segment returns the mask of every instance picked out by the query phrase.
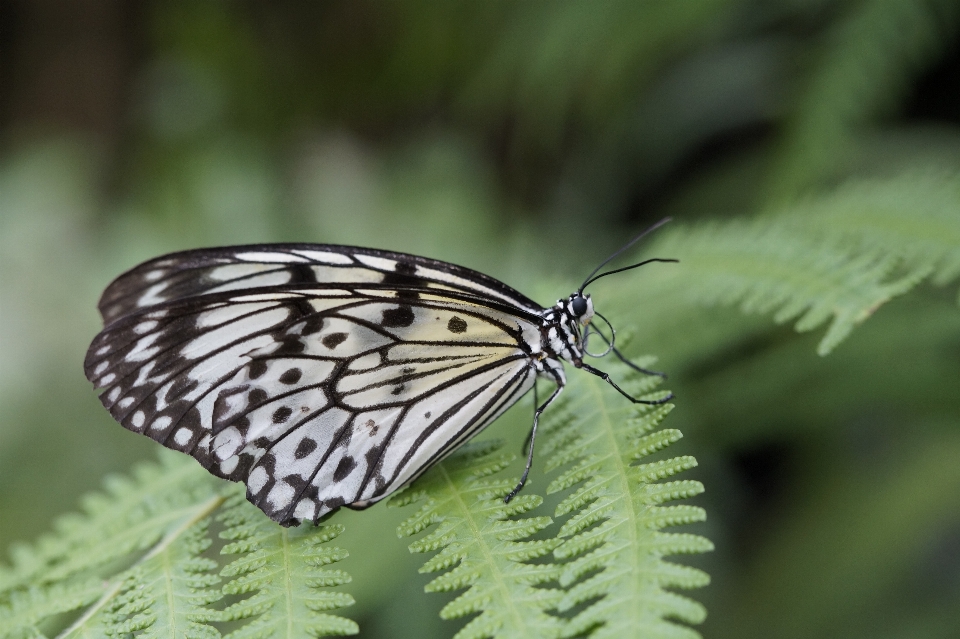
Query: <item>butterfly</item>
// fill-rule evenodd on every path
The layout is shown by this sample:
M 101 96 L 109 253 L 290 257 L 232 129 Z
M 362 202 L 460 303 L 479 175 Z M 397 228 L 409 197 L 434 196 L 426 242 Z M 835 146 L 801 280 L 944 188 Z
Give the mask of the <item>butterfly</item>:
M 602 378 L 634 403 L 659 404 L 671 399 L 645 400 L 629 396 L 608 375 L 584 362 L 589 336 L 598 334 L 610 352 L 644 374 L 663 375 L 632 364 L 614 347 L 615 333 L 583 288 L 601 277 L 665 259 L 655 258 L 597 275 L 604 265 L 667 219 L 639 235 L 595 269 L 576 291 L 547 309 L 494 278 L 466 268 L 428 258 L 382 250 L 322 244 L 267 244 L 192 250 L 154 258 L 117 277 L 105 290 L 98 304 L 105 327 L 91 342 L 84 364 L 86 377 L 101 391 L 100 401 L 122 426 L 192 456 L 213 475 L 247 484 L 247 499 L 280 524 L 288 526 L 319 519 L 342 506 L 362 510 L 408 484 L 502 414 L 543 377 L 556 386 L 543 404 L 536 400 L 524 474 L 506 502 L 523 487 L 531 467 L 538 419 L 566 385 L 563 361 Z M 608 339 L 594 323 L 601 318 L 612 332 Z

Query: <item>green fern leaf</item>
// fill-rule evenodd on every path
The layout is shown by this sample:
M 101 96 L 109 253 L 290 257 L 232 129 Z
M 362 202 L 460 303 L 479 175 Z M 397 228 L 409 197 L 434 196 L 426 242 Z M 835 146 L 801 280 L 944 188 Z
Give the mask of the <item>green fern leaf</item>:
M 133 578 L 138 587 L 146 585 L 134 575 L 148 576 L 169 552 L 189 553 L 192 528 L 219 507 L 223 500 L 217 492 L 218 483 L 193 461 L 176 454 L 164 453 L 159 464 L 146 464 L 137 468 L 132 479 L 116 477 L 106 481 L 106 491 L 85 498 L 83 513 L 64 517 L 57 522 L 56 532 L 43 537 L 33 546 L 22 546 L 11 552 L 13 566 L 4 570 L 0 587 L 0 637 L 43 636 L 62 613 L 83 610 L 79 618 L 60 633 L 61 638 L 103 634 L 109 626 L 108 618 L 119 597 L 131 587 Z
M 942 285 L 960 277 L 960 178 L 952 173 L 904 174 L 894 179 L 852 181 L 826 194 L 797 202 L 777 212 L 753 218 L 670 229 L 659 239 L 650 254 L 680 259 L 677 267 L 651 269 L 638 284 L 644 290 L 636 295 L 656 306 L 657 313 L 636 314 L 637 330 L 655 340 L 676 334 L 675 327 L 698 304 L 738 305 L 745 313 L 771 313 L 778 324 L 793 320 L 798 331 L 809 331 L 829 322 L 829 326 L 818 346 L 818 354 L 827 355 L 854 329 L 890 300 L 904 294 L 926 279 Z M 622 305 L 637 297 L 620 292 L 602 295 Z
M 212 543 L 207 534 L 209 523 L 209 517 L 193 525 L 173 543 L 154 555 L 147 561 L 139 563 L 127 576 L 122 588 L 106 609 L 106 621 L 109 635 L 120 637 L 134 632 L 139 639 L 155 639 L 181 637 L 196 639 L 215 639 L 221 634 L 207 623 L 214 618 L 207 605 L 223 598 L 219 588 L 214 588 L 220 580 L 215 573 L 217 562 L 200 556 Z
M 306 526 L 291 529 L 280 527 L 245 500 L 239 487 L 219 517 L 226 527 L 220 536 L 230 542 L 220 551 L 225 555 L 238 555 L 220 574 L 232 579 L 222 587 L 225 594 L 247 596 L 243 600 L 226 608 L 218 617 L 223 621 L 250 620 L 246 624 L 227 636 L 231 639 L 248 639 L 263 637 L 291 639 L 303 637 L 356 634 L 359 630 L 356 622 L 327 612 L 354 604 L 354 599 L 348 594 L 327 588 L 350 582 L 350 576 L 343 571 L 326 567 L 347 557 L 346 551 L 326 544 L 341 534 L 343 527 L 338 525 Z
M 548 494 L 572 490 L 556 508 L 556 516 L 570 515 L 557 536 L 563 542 L 553 551 L 556 559 L 563 562 L 557 581 L 566 589 L 555 605 L 561 613 L 582 605 L 588 606 L 573 618 L 568 633 L 590 632 L 590 637 L 697 637 L 697 633 L 671 620 L 694 624 L 706 618 L 704 607 L 690 599 L 669 591 L 665 588 L 695 588 L 707 585 L 709 578 L 703 571 L 663 561 L 664 556 L 711 551 L 714 545 L 698 535 L 662 532 L 662 528 L 705 520 L 705 511 L 695 506 L 662 504 L 698 495 L 704 489 L 697 480 L 661 481 L 697 465 L 692 457 L 640 462 L 682 437 L 678 430 L 655 430 L 673 406 L 633 406 L 598 378 L 582 375 L 571 381 L 559 409 L 544 422 L 542 453 L 548 457 L 548 469 L 565 469 L 548 485 Z M 660 378 L 649 377 L 628 382 L 629 392 L 649 398 Z M 622 365 L 610 368 L 617 380 L 630 380 L 630 372 Z
M 517 518 L 542 504 L 542 498 L 527 491 L 505 505 L 503 498 L 515 485 L 516 479 L 492 479 L 492 475 L 505 468 L 513 457 L 494 453 L 501 445 L 495 441 L 468 445 L 434 468 L 408 490 L 390 501 L 393 506 L 421 503 L 421 508 L 398 527 L 398 535 L 407 537 L 429 530 L 427 534 L 410 545 L 411 552 L 425 553 L 440 550 L 421 569 L 422 573 L 444 572 L 425 587 L 428 592 L 468 589 L 442 609 L 441 618 L 452 619 L 480 612 L 456 635 L 457 639 L 481 639 L 489 637 L 508 637 L 527 638 L 560 636 L 565 622 L 546 611 L 555 608 L 562 594 L 559 590 L 538 586 L 557 579 L 560 570 L 554 565 L 526 563 L 550 553 L 557 545 L 557 540 L 532 540 L 526 539 L 551 524 L 550 517 Z

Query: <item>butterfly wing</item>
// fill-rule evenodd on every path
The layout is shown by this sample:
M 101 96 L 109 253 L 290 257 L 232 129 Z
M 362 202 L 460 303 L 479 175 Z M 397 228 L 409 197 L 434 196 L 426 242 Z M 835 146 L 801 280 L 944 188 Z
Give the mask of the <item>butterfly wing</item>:
M 164 256 L 145 262 L 117 278 L 104 292 L 99 307 L 106 324 L 132 312 L 167 301 L 201 295 L 263 287 L 320 283 L 337 283 L 345 285 L 372 284 L 395 288 L 430 288 L 471 293 L 532 313 L 543 310 L 538 304 L 495 279 L 467 268 L 418 256 L 379 250 L 335 245 L 301 244 L 270 244 L 193 250 Z
M 152 305 L 111 322 L 93 341 L 84 364 L 87 376 L 101 390 L 101 402 L 123 426 L 197 458 L 213 474 L 247 484 L 247 498 L 275 520 L 286 525 L 318 518 L 342 505 L 365 507 L 402 487 L 502 413 L 533 385 L 535 373 L 530 357 L 532 345 L 540 342 L 536 316 L 469 294 L 430 288 L 394 290 L 382 283 L 366 289 L 335 284 L 285 284 L 240 291 L 197 290 L 175 274 L 167 275 L 171 291 L 194 291 L 192 296 Z M 126 275 L 107 292 L 134 291 L 136 286 L 124 284 L 149 273 L 141 267 Z M 192 269 L 208 283 L 211 266 L 201 258 Z

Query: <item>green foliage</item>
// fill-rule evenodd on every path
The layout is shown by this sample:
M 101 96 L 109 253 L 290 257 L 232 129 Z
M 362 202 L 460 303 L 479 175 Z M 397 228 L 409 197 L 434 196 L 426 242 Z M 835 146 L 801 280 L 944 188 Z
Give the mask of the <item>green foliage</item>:
M 772 314 L 777 324 L 794 320 L 797 331 L 810 331 L 828 322 L 829 326 L 816 350 L 821 356 L 829 353 L 859 325 L 892 299 L 906 293 L 928 278 L 940 286 L 960 277 L 960 174 L 942 172 L 909 174 L 886 180 L 870 179 L 849 182 L 831 192 L 815 197 L 808 197 L 774 212 L 754 217 L 668 229 L 650 250 L 652 254 L 680 259 L 680 266 L 659 266 L 640 282 L 642 297 L 656 300 L 657 312 L 642 320 L 673 327 L 700 305 L 736 305 L 746 313 Z M 633 296 L 603 293 L 621 306 Z
M 461 639 L 574 636 L 589 632 L 591 637 L 697 637 L 695 632 L 672 622 L 701 623 L 707 614 L 700 604 L 664 589 L 704 587 L 710 579 L 699 570 L 662 561 L 664 556 L 713 550 L 711 542 L 697 535 L 661 532 L 662 528 L 704 520 L 706 512 L 695 506 L 661 506 L 665 502 L 695 496 L 704 490 L 699 481 L 659 481 L 697 465 L 690 456 L 639 464 L 640 460 L 680 438 L 678 430 L 655 430 L 671 406 L 637 411 L 599 379 L 580 375 L 570 383 L 567 400 L 545 420 L 540 452 L 549 458 L 548 470 L 565 469 L 547 488 L 547 494 L 565 493 L 554 514 L 566 520 L 558 530 L 549 516 L 520 517 L 541 506 L 542 498 L 528 491 L 505 505 L 502 498 L 515 484 L 516 478 L 493 479 L 489 476 L 508 465 L 510 457 L 494 454 L 498 444 L 476 445 L 448 458 L 393 503 L 399 505 L 423 502 L 418 512 L 402 523 L 397 532 L 404 537 L 431 530 L 409 547 L 413 553 L 439 551 L 421 568 L 421 572 L 445 572 L 427 585 L 427 592 L 468 589 L 443 608 L 441 616 L 449 619 L 479 612 L 456 636 Z M 639 394 L 648 392 L 656 383 L 648 379 L 626 384 Z M 617 367 L 621 379 L 629 378 L 626 367 Z
M 542 586 L 558 577 L 558 566 L 531 562 L 547 554 L 557 546 L 556 540 L 527 539 L 552 524 L 548 516 L 518 517 L 532 511 L 542 503 L 543 498 L 526 490 L 506 505 L 502 499 L 516 484 L 516 478 L 489 478 L 509 464 L 511 457 L 495 453 L 500 444 L 490 442 L 466 447 L 438 465 L 412 487 L 392 501 L 395 506 L 424 502 L 418 511 L 399 526 L 398 535 L 406 538 L 431 528 L 429 533 L 410 545 L 411 552 L 425 553 L 440 550 L 420 570 L 425 573 L 444 572 L 425 587 L 428 592 L 468 589 L 443 608 L 440 616 L 449 620 L 480 612 L 456 635 L 458 639 L 480 639 L 488 637 L 558 637 L 563 626 L 563 621 L 547 612 L 558 603 L 560 591 Z
M 248 503 L 239 490 L 231 498 L 224 513 L 219 517 L 226 527 L 220 536 L 230 542 L 220 552 L 225 555 L 239 555 L 220 572 L 222 576 L 232 579 L 222 587 L 226 595 L 252 595 L 224 609 L 221 618 L 227 621 L 246 619 L 253 620 L 227 636 L 233 639 L 251 639 L 257 637 L 279 637 L 286 638 L 357 634 L 358 628 L 355 622 L 326 612 L 354 604 L 354 600 L 349 594 L 325 589 L 350 582 L 350 576 L 342 570 L 327 569 L 329 565 L 344 559 L 347 552 L 325 544 L 341 534 L 343 527 L 335 525 L 307 526 L 295 529 L 281 528 Z
M 18 12 L 9 21 L 12 72 L 0 153 L 0 538 L 27 539 L 104 475 L 152 454 L 155 443 L 129 434 L 104 415 L 77 367 L 98 324 L 93 301 L 110 278 L 141 260 L 188 247 L 267 241 L 337 242 L 409 251 L 481 269 L 545 303 L 569 292 L 611 248 L 664 214 L 677 221 L 637 248 L 637 256 L 679 257 L 680 265 L 654 265 L 590 285 L 596 305 L 617 326 L 625 352 L 657 352 L 678 396 L 667 430 L 655 430 L 667 409 L 636 411 L 602 384 L 569 369 L 570 389 L 545 417 L 530 484 L 514 504 L 498 500 L 521 464 L 480 446 L 457 454 L 398 500 L 418 503 L 423 515 L 412 516 L 400 529 L 425 534 L 414 549 L 437 552 L 424 566 L 439 573 L 429 588 L 458 594 L 424 596 L 408 554 L 391 534 L 405 511 L 382 508 L 339 514 L 321 528 L 282 531 L 190 461 L 171 454 L 85 500 L 82 513 L 60 519 L 51 534 L 11 547 L 9 565 L 0 564 L 0 637 L 294 635 L 354 631 L 334 607 L 351 603 L 337 586 L 347 580 L 329 564 L 351 550 L 349 595 L 364 635 L 437 639 L 453 633 L 430 609 L 450 597 L 442 617 L 474 614 L 463 635 L 538 627 L 545 635 L 630 635 L 637 629 L 686 637 L 705 608 L 675 592 L 704 584 L 704 573 L 666 561 L 667 553 L 705 549 L 703 539 L 658 528 L 702 518 L 697 506 L 675 506 L 660 501 L 700 489 L 663 475 L 690 467 L 691 457 L 666 460 L 653 451 L 683 431 L 708 490 L 696 502 L 710 512 L 708 533 L 718 550 L 696 564 L 708 568 L 716 586 L 698 594 L 710 612 L 702 633 L 712 639 L 954 637 L 959 623 L 957 563 L 960 378 L 955 284 L 960 273 L 960 128 L 956 125 L 957 0 L 791 0 L 782 2 L 249 3 L 179 1 L 121 15 L 109 8 L 74 22 L 76 30 L 98 34 L 95 55 L 62 56 L 62 28 L 43 29 L 45 12 Z M 512 451 L 530 423 L 524 406 L 490 426 Z M 79 107 L 63 136 L 47 124 Z M 62 62 L 95 60 L 97 74 Z
M 703 587 L 709 583 L 709 576 L 697 569 L 663 561 L 665 556 L 713 551 L 713 543 L 700 536 L 687 533 L 661 532 L 663 528 L 703 521 L 707 515 L 700 506 L 662 504 L 694 496 L 704 491 L 701 483 L 693 480 L 661 481 L 696 466 L 696 460 L 689 456 L 651 460 L 645 459 L 680 439 L 680 432 L 673 429 L 656 430 L 673 405 L 649 406 L 628 404 L 599 378 L 582 376 L 564 399 L 558 417 L 546 423 L 548 469 L 565 469 L 548 486 L 547 493 L 569 492 L 556 507 L 556 516 L 569 516 L 557 534 L 562 543 L 553 551 L 556 559 L 563 562 L 558 581 L 566 590 L 556 606 L 561 613 L 585 604 L 589 605 L 572 620 L 578 633 L 600 626 L 590 637 L 698 637 L 697 633 L 670 620 L 693 624 L 701 623 L 707 615 L 702 605 L 665 589 Z M 625 390 L 641 398 L 656 399 L 650 392 L 660 378 L 631 379 L 625 366 L 618 366 L 608 372 L 625 381 Z
M 312 611 L 336 608 L 353 603 L 349 595 L 323 590 L 350 581 L 345 573 L 320 568 L 346 557 L 342 550 L 322 546 L 339 532 L 328 527 L 299 531 L 282 530 L 238 496 L 234 485 L 224 486 L 186 456 L 164 452 L 160 464 L 143 464 L 135 469 L 133 478 L 115 477 L 106 482 L 106 491 L 87 496 L 82 514 L 61 517 L 54 533 L 43 536 L 34 546 L 19 546 L 11 553 L 13 565 L 0 571 L 0 638 L 52 637 L 134 636 L 144 639 L 182 637 L 209 639 L 221 636 L 215 624 L 251 619 L 250 624 L 237 624 L 232 636 L 239 638 L 264 636 L 309 637 L 357 632 L 353 621 Z M 225 508 L 220 517 L 227 526 L 220 536 L 232 540 L 220 552 L 243 555 L 223 568 L 210 554 L 212 514 Z M 215 607 L 226 595 L 253 594 L 221 610 Z M 285 606 L 281 624 L 289 628 L 286 634 L 277 633 L 275 605 Z M 220 588 L 221 577 L 233 578 Z

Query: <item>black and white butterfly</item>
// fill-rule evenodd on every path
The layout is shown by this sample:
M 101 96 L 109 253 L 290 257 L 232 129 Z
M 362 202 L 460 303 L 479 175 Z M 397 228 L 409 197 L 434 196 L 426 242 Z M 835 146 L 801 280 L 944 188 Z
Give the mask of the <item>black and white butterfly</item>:
M 507 499 L 519 492 L 529 472 L 538 417 L 565 387 L 563 360 L 603 378 L 634 402 L 662 403 L 630 397 L 605 374 L 585 363 L 587 337 L 594 331 L 620 359 L 612 341 L 590 324 L 598 315 L 583 287 L 598 278 L 658 259 L 594 276 L 604 264 L 638 240 L 639 236 L 597 268 L 578 290 L 546 309 L 497 280 L 470 269 L 422 257 L 374 249 L 312 244 L 267 244 L 186 251 L 152 259 L 119 276 L 105 291 L 98 305 L 106 327 L 91 343 L 85 362 L 85 375 L 101 390 L 100 401 L 123 426 L 192 456 L 216 476 L 246 483 L 248 499 L 283 526 L 318 519 L 341 506 L 365 508 L 405 486 L 497 418 L 544 377 L 557 388 L 535 411 L 524 478 Z

